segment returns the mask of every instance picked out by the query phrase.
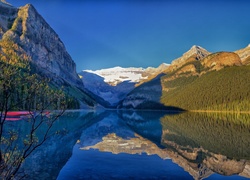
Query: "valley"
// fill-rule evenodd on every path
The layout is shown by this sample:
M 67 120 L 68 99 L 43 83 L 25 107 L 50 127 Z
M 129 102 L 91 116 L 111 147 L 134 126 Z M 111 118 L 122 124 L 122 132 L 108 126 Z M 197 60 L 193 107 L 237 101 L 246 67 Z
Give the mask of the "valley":
M 105 82 L 105 74 L 103 75 L 91 72 L 101 80 L 102 84 L 104 84 L 108 87 L 113 89 L 122 87 L 123 96 L 117 101 L 117 108 L 130 109 L 157 109 L 172 110 L 207 111 L 214 112 L 218 111 L 235 112 L 249 112 L 250 105 L 249 82 L 248 78 L 250 70 L 250 66 L 245 61 L 250 54 L 247 54 L 248 50 L 248 46 L 244 49 L 235 52 L 222 52 L 210 53 L 200 46 L 193 46 L 190 50 L 185 53 L 179 58 L 173 61 L 170 65 L 166 65 L 160 70 L 146 76 L 138 76 L 134 75 L 133 81 L 128 78 L 127 83 L 130 87 L 123 86 L 125 83 L 121 81 L 115 84 L 109 84 L 109 82 Z M 105 69 L 106 75 L 111 72 L 113 79 L 108 79 L 113 82 L 121 77 L 122 71 L 113 71 L 109 72 L 109 69 Z M 100 81 L 95 81 L 91 84 L 84 80 L 84 76 L 82 76 L 83 83 L 86 84 L 96 90 L 96 87 L 100 87 L 101 90 L 103 86 L 99 86 Z M 115 93 L 111 91 L 107 91 L 105 92 L 110 92 L 112 97 Z M 135 73 L 128 68 L 126 70 L 131 73 Z M 104 92 L 107 88 L 103 88 Z M 106 100 L 109 101 L 108 97 Z
M 168 64 L 164 57 L 157 67 L 145 67 L 144 56 L 133 55 L 132 50 L 147 54 L 146 50 L 140 51 L 135 45 L 141 45 L 146 48 L 150 42 L 146 42 L 147 37 L 137 44 L 137 38 L 150 28 L 146 26 L 136 33 L 136 37 L 129 37 L 130 33 L 136 29 L 132 25 L 130 30 L 116 27 L 124 23 L 125 19 L 113 22 L 116 26 L 109 32 L 113 37 L 98 36 L 103 31 L 111 25 L 102 20 L 100 28 L 97 24 L 95 35 L 86 33 L 87 26 L 78 27 L 82 20 L 78 17 L 70 20 L 77 22 L 73 27 L 68 27 L 68 19 L 62 19 L 59 30 L 64 31 L 70 36 L 74 33 L 80 36 L 77 41 L 88 41 L 90 46 L 96 44 L 95 49 L 90 50 L 92 57 L 74 60 L 57 33 L 31 3 L 20 7 L 15 7 L 4 0 L 0 0 L 0 161 L 0 179 L 56 179 L 60 180 L 71 179 L 222 179 L 227 178 L 241 180 L 250 178 L 250 142 L 249 138 L 250 128 L 250 45 L 235 51 L 227 51 L 211 52 L 200 46 L 194 45 L 174 59 Z M 128 57 L 127 61 L 135 60 L 141 63 L 141 67 L 123 67 L 119 65 L 104 69 L 94 70 L 84 69 L 77 73 L 78 63 L 98 63 L 100 60 L 93 57 L 101 57 L 102 63 L 106 66 L 107 61 L 120 61 L 115 58 L 118 54 L 122 60 Z M 112 44 L 112 37 L 120 42 L 122 38 L 115 33 L 122 30 L 135 46 L 122 50 Z M 156 36 L 160 44 L 153 44 L 150 61 L 155 62 L 159 51 L 165 51 L 165 47 L 160 42 L 163 38 L 148 31 L 153 40 Z M 178 48 L 182 45 L 167 41 L 170 46 Z M 80 46 L 74 46 L 74 51 L 80 52 L 84 48 Z M 91 16 L 90 20 L 94 25 L 96 16 Z M 110 56 L 102 57 L 107 51 L 112 52 Z M 135 21 L 137 25 L 142 23 L 135 18 L 130 18 Z M 100 52 L 97 46 L 106 46 Z M 83 5 L 94 5 L 84 1 Z M 99 11 L 94 11 L 95 15 L 100 16 Z M 117 6 L 121 12 L 123 6 Z M 67 11 L 67 15 L 71 15 L 72 11 Z M 75 29 L 72 33 L 70 28 Z M 105 44 L 104 38 L 108 39 Z
M 128 68 L 116 67 L 98 70 L 84 70 L 78 73 L 76 71 L 76 65 L 66 50 L 65 46 L 56 33 L 49 25 L 39 14 L 33 6 L 29 4 L 20 8 L 16 8 L 7 4 L 1 3 L 1 29 L 0 34 L 1 40 L 0 49 L 2 61 L 8 61 L 8 57 L 13 56 L 9 53 L 14 53 L 18 56 L 26 59 L 30 62 L 32 69 L 32 73 L 36 73 L 45 79 L 50 79 L 50 86 L 57 89 L 62 89 L 67 94 L 72 97 L 77 104 L 74 108 L 96 108 L 129 109 L 147 109 L 205 111 L 231 111 L 244 112 L 249 111 L 250 107 L 249 81 L 247 77 L 249 76 L 249 61 L 250 53 L 249 46 L 233 52 L 208 52 L 205 48 L 195 45 L 178 58 L 173 60 L 171 64 L 162 63 L 159 67 L 155 67 L 142 68 L 132 67 Z M 10 46 L 16 46 L 13 52 L 9 51 Z

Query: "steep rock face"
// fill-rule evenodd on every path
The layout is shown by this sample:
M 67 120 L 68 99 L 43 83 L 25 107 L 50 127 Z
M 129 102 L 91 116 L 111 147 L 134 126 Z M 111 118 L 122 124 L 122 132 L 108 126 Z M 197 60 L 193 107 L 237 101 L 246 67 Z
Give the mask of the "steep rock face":
M 215 53 L 208 56 L 201 61 L 201 63 L 205 68 L 209 68 L 211 70 L 219 70 L 225 67 L 226 66 L 241 66 L 242 64 L 240 58 L 236 53 L 228 52 L 218 52 L 220 53 Z
M 193 46 L 192 46 L 190 50 L 189 50 L 180 57 L 179 58 L 172 61 L 171 66 L 171 70 L 176 69 L 180 67 L 186 63 L 190 61 L 199 60 L 200 60 L 209 55 L 211 53 L 209 52 L 203 48 L 199 46 L 195 45 Z
M 1 11 L 1 19 L 5 19 L 5 22 L 2 26 L 2 38 L 11 39 L 22 47 L 30 57 L 35 64 L 42 70 L 42 72 L 50 77 L 55 78 L 60 77 L 72 84 L 80 86 L 82 85 L 81 81 L 76 73 L 75 64 L 71 57 L 67 52 L 65 46 L 56 33 L 46 22 L 38 13 L 32 5 L 29 4 L 17 9 L 11 6 L 6 5 L 1 7 L 5 11 Z M 3 16 L 7 16 L 6 18 Z
M 235 51 L 236 54 L 238 54 L 242 62 L 242 63 L 246 65 L 246 64 L 250 64 L 250 43 L 248 46 L 242 49 Z
M 0 39 L 3 44 L 0 45 L 0 52 L 4 56 L 4 52 L 8 50 L 5 46 L 14 50 L 18 57 L 29 60 L 31 65 L 31 71 L 38 74 L 44 78 L 50 79 L 50 83 L 53 87 L 58 88 L 64 87 L 64 92 L 79 102 L 79 108 L 87 108 L 97 106 L 96 102 L 90 93 L 86 91 L 81 80 L 76 72 L 76 65 L 66 50 L 65 46 L 56 33 L 47 23 L 31 4 L 29 4 L 19 8 L 14 7 L 6 3 L 0 2 Z M 10 47 L 13 42 L 14 46 Z
M 15 8 L 5 3 L 0 1 L 0 39 L 1 39 L 3 34 L 9 29 L 9 25 L 10 27 L 12 22 L 16 17 L 17 13 L 18 10 Z

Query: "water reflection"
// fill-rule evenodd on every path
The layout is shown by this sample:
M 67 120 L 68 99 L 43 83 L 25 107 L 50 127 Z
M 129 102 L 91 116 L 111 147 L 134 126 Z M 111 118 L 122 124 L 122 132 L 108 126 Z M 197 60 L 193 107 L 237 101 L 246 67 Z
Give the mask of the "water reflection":
M 59 120 L 53 128 L 54 131 L 60 131 L 60 133 L 52 137 L 41 147 L 33 154 L 27 160 L 22 168 L 29 175 L 26 179 L 57 179 L 61 180 L 68 179 L 126 179 L 130 178 L 139 179 L 195 179 L 212 178 L 223 179 L 228 178 L 239 179 L 250 178 L 250 114 L 229 114 L 195 113 L 167 114 L 161 111 L 105 111 L 101 112 L 89 111 L 78 111 L 76 112 L 68 112 Z M 10 127 L 18 127 L 20 133 L 25 132 L 25 121 L 19 121 L 17 122 L 9 122 Z
M 57 121 L 53 127 L 53 131 L 58 131 L 60 132 L 51 137 L 40 147 L 30 156 L 27 158 L 21 170 L 25 172 L 26 176 L 25 179 L 39 180 L 44 179 L 56 179 L 59 173 L 62 168 L 66 163 L 72 154 L 72 149 L 79 138 L 83 130 L 88 127 L 102 119 L 95 118 L 98 116 L 101 116 L 102 113 L 97 113 L 90 111 L 75 111 L 73 112 L 67 112 Z M 23 121 L 18 121 L 18 127 L 24 127 L 24 130 L 18 132 L 25 134 L 25 127 L 27 126 L 27 122 Z M 10 126 L 14 126 L 13 122 Z
M 250 133 L 250 119 L 249 115 L 243 114 L 223 114 L 201 113 L 185 113 L 180 115 L 170 116 L 164 116 L 161 120 L 163 128 L 162 143 L 167 149 L 171 149 L 169 156 L 187 171 L 196 179 L 198 179 L 210 176 L 212 173 L 216 173 L 227 176 L 235 174 L 239 174 L 241 176 L 250 178 L 250 141 L 249 137 Z
M 166 152 L 156 144 L 161 142 L 162 127 L 159 118 L 162 116 L 157 113 L 153 115 L 149 113 L 153 119 L 148 119 L 148 113 L 136 113 L 131 116 L 130 111 L 128 115 L 127 112 L 119 113 L 113 111 L 101 120 L 84 130 L 78 142 L 74 147 L 72 156 L 70 159 L 61 171 L 58 177 L 59 180 L 74 179 L 154 179 L 170 179 L 192 179 L 192 177 L 180 167 L 169 159 Z M 143 135 L 147 137 L 146 139 Z
M 97 178 L 107 179 L 114 178 L 123 179 L 132 177 L 138 179 L 166 178 L 173 179 L 179 178 L 186 179 L 201 179 L 215 176 L 220 179 L 233 175 L 240 175 L 238 176 L 231 176 L 235 179 L 250 178 L 250 164 L 249 149 L 250 141 L 249 137 L 250 133 L 250 119 L 249 115 L 243 114 L 239 115 L 231 114 L 184 113 L 175 115 L 166 114 L 162 112 L 145 112 L 141 111 L 137 112 L 128 111 L 117 112 L 111 111 L 106 113 L 103 119 L 85 129 L 81 135 L 80 139 L 74 147 L 72 156 L 59 174 L 58 179 L 82 179 Z M 224 175 L 218 177 L 216 174 Z

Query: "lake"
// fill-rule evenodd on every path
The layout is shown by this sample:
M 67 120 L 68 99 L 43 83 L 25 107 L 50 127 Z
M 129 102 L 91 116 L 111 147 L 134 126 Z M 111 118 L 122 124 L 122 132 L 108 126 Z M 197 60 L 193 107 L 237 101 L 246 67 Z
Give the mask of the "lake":
M 55 125 L 53 129 L 59 129 L 60 133 L 52 137 L 41 147 L 28 158 L 22 168 L 30 176 L 26 179 L 56 179 L 61 180 L 84 179 L 208 179 L 250 179 L 250 114 L 202 113 L 186 113 L 174 114 L 161 111 L 84 111 L 70 111 L 64 114 Z

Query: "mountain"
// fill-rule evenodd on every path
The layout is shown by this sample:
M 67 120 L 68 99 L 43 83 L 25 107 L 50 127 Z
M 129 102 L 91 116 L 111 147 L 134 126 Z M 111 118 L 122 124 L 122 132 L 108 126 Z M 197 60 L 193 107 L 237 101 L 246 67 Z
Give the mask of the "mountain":
M 242 63 L 246 65 L 249 64 L 250 64 L 250 43 L 248 46 L 242 49 L 235 51 L 236 55 L 237 53 L 241 59 Z
M 196 60 L 200 60 L 212 53 L 209 52 L 205 49 L 200 46 L 195 45 L 190 48 L 192 49 L 190 49 L 186 52 L 180 57 L 172 61 L 171 66 L 171 70 L 173 70 L 180 67 L 181 66 L 186 63 L 189 62 Z
M 113 86 L 108 83 L 106 83 L 104 78 L 96 74 L 87 71 L 83 71 L 79 73 L 85 88 L 90 92 L 96 95 L 96 100 L 98 101 L 103 98 L 102 102 L 98 102 L 101 104 L 106 107 L 110 107 L 108 108 L 114 107 L 123 99 L 125 98 L 128 92 L 135 88 L 135 82 L 133 82 L 125 81 L 120 83 L 115 86 Z
M 143 68 L 138 68 L 132 67 L 128 68 L 116 67 L 98 70 L 94 71 L 90 70 L 83 70 L 83 72 L 86 72 L 95 74 L 103 78 L 104 78 L 104 82 L 113 86 L 115 86 L 119 84 L 120 83 L 128 81 L 128 82 L 133 83 L 138 83 L 142 81 L 147 80 L 150 76 L 158 74 L 166 69 L 169 65 L 164 63 L 157 67 L 158 68 L 149 67 L 145 69 Z
M 154 108 L 161 109 L 167 109 L 172 110 L 173 108 L 177 110 L 185 109 L 186 110 L 201 110 L 224 111 L 249 111 L 250 107 L 250 94 L 247 92 L 250 86 L 250 82 L 247 77 L 250 75 L 250 66 L 246 66 L 241 62 L 243 62 L 237 54 L 232 52 L 222 52 L 201 54 L 199 46 L 193 46 L 190 50 L 181 57 L 173 61 L 170 66 L 166 69 L 162 75 L 157 77 L 152 80 L 137 87 L 130 93 L 127 96 L 119 105 L 120 108 L 150 109 Z M 203 48 L 201 52 L 206 52 Z
M 4 2 L 0 2 L 0 35 L 1 41 L 7 43 L 12 42 L 20 49 L 16 52 L 20 57 L 25 54 L 31 62 L 34 72 L 39 74 L 44 77 L 51 79 L 51 82 L 55 87 L 60 88 L 64 86 L 66 91 L 70 92 L 70 95 L 78 99 L 83 106 L 94 106 L 95 102 L 85 91 L 81 80 L 76 72 L 76 66 L 70 55 L 68 53 L 63 43 L 56 33 L 36 10 L 30 3 L 20 8 L 16 8 Z M 1 46 L 0 51 L 2 54 L 5 48 L 5 47 Z
M 87 72 L 99 75 L 99 76 L 104 78 L 104 82 L 105 82 L 113 86 L 115 86 L 120 83 L 126 81 L 133 82 L 131 83 L 136 83 L 143 79 L 147 78 L 147 76 L 143 74 L 145 70 L 142 68 L 129 68 L 116 67 L 112 68 L 104 69 L 93 71 L 89 70 L 85 70 L 85 72 Z
M 44 72 L 48 72 L 52 75 L 61 77 L 70 82 L 76 84 L 82 84 L 76 72 L 76 66 L 74 62 L 66 50 L 65 46 L 56 33 L 47 23 L 31 4 L 28 4 L 23 7 L 21 7 L 13 11 L 11 7 L 8 11 L 15 12 L 11 20 L 7 19 L 5 24 L 8 24 L 8 28 L 3 26 L 3 32 L 2 39 L 10 39 L 22 47 L 25 51 L 31 58 L 36 65 Z
M 133 90 L 138 85 L 149 80 L 163 71 L 170 65 L 166 64 L 161 64 L 158 68 L 149 67 L 145 69 L 143 68 L 133 68 L 135 67 L 127 68 L 117 67 L 93 71 L 91 70 L 84 70 L 78 74 L 81 78 L 85 88 L 92 93 L 96 95 L 98 99 L 102 98 L 106 103 L 102 104 L 106 107 L 115 107 L 119 102 L 125 98 L 127 94 Z

